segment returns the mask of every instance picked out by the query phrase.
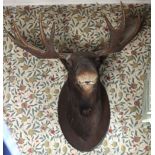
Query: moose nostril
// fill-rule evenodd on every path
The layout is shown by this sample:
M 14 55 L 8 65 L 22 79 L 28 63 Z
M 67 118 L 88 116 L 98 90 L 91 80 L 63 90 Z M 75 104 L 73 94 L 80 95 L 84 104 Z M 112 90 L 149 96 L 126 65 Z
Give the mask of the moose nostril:
M 85 84 L 89 84 L 91 82 L 89 81 L 85 81 Z

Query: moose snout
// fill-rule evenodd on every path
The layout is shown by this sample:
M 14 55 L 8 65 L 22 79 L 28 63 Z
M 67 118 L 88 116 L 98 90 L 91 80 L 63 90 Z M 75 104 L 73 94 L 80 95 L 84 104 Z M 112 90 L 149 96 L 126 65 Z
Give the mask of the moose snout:
M 93 72 L 94 73 L 90 72 L 84 72 L 84 73 L 77 75 L 76 78 L 78 82 L 78 83 L 83 84 L 95 84 L 97 80 L 97 76 L 98 78 L 97 73 Z
M 86 85 L 92 85 L 96 83 L 96 80 L 87 80 L 82 82 L 81 83 L 81 84 Z M 80 82 L 79 81 L 79 83 L 80 83 Z
M 90 82 L 92 81 L 86 81 L 83 83 L 88 84 L 92 83 Z
M 83 92 L 88 95 L 92 92 L 94 87 L 96 83 L 98 78 L 97 73 L 93 72 L 84 72 L 84 73 L 77 75 L 76 80 L 77 80 L 77 84 L 81 87 L 79 88 L 82 88 Z

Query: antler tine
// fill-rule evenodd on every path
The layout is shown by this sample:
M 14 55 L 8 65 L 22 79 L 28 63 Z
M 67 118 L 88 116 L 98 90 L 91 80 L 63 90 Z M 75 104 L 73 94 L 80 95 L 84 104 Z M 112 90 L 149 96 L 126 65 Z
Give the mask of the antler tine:
M 35 47 L 30 44 L 28 44 L 26 40 L 22 37 L 16 24 L 15 23 L 14 21 L 13 24 L 13 28 L 15 35 L 14 37 L 10 32 L 6 31 L 8 34 L 10 38 L 13 42 L 19 46 L 24 49 L 28 49 L 31 48 L 31 50 L 37 50 L 39 49 Z M 41 52 L 43 52 L 42 49 Z
M 114 28 L 107 17 L 106 16 L 105 14 L 104 17 L 109 30 L 112 31 L 114 30 Z
M 47 41 L 43 28 L 42 20 L 42 16 L 40 14 L 39 18 L 39 22 L 40 32 L 41 40 L 45 47 L 49 46 L 48 45 Z
M 125 27 L 126 17 L 124 7 L 122 2 L 121 0 L 120 5 L 121 5 L 122 17 L 121 16 L 122 21 L 120 25 L 119 29 L 124 29 Z
M 140 29 L 141 24 L 141 20 L 140 16 L 135 16 L 131 15 L 127 17 L 126 17 L 125 12 L 122 1 L 121 3 L 121 6 L 122 14 L 120 26 L 116 29 L 114 28 L 106 16 L 104 15 L 105 20 L 107 24 L 108 28 L 110 32 L 109 47 L 103 47 L 102 51 L 100 50 L 95 52 L 96 56 L 105 56 L 111 53 L 118 52 L 122 50 L 127 43 L 131 41 L 138 32 Z
M 67 55 L 71 53 L 62 53 L 63 52 L 56 53 L 54 49 L 54 37 L 55 29 L 55 25 L 54 21 L 51 29 L 50 38 L 48 39 L 46 38 L 43 28 L 42 20 L 42 16 L 40 14 L 39 24 L 40 22 L 40 29 L 41 33 L 40 31 L 41 37 L 42 43 L 43 43 L 49 52 L 51 52 L 52 55 L 56 56 L 61 59 L 64 59 L 68 57 L 69 56 Z
M 121 6 L 122 16 L 122 21 L 120 25 L 121 25 L 121 28 L 124 28 L 125 26 L 125 14 L 124 7 L 122 2 L 120 2 Z M 110 31 L 114 31 L 115 30 L 111 23 L 110 22 L 106 15 L 104 15 L 105 20 L 107 24 L 108 28 Z
M 13 35 L 4 28 L 5 31 L 8 35 L 11 40 L 16 44 L 21 47 L 24 45 L 20 43 L 22 42 L 20 42 L 16 39 L 15 38 Z
M 120 2 L 122 14 L 122 18 L 121 16 L 122 22 L 120 23 L 119 30 L 126 28 L 125 27 L 125 23 L 126 19 L 124 7 L 122 2 Z M 107 17 L 106 16 L 105 14 L 104 16 L 105 20 L 107 24 L 109 30 L 112 31 L 117 30 L 115 29 L 114 28 Z
M 43 27 L 42 21 L 42 17 L 40 14 L 39 19 L 40 30 L 41 40 L 42 42 L 47 49 L 53 53 L 57 53 L 54 51 L 54 44 L 53 46 L 54 42 L 54 29 L 55 29 L 54 25 L 52 26 L 50 39 L 48 41 L 45 35 L 45 33 Z
M 55 22 L 53 22 L 52 29 L 51 29 L 50 42 L 53 42 L 54 38 L 55 28 Z
M 28 45 L 25 39 L 22 37 L 21 36 L 18 28 L 14 21 L 13 22 L 13 28 L 15 33 L 15 37 L 19 38 L 18 39 L 19 41 L 20 39 L 20 41 L 23 45 L 23 46 L 27 47 Z
M 26 41 L 26 39 L 20 34 L 19 29 L 16 24 L 17 23 L 13 22 L 13 26 L 14 36 L 9 32 L 5 29 L 5 30 L 7 33 L 10 39 L 17 45 L 23 49 L 30 53 L 38 58 L 45 59 L 53 59 L 57 58 L 61 59 L 65 59 L 66 55 L 67 55 L 66 53 L 62 53 L 60 54 L 54 51 L 54 48 L 53 43 L 54 37 L 53 37 L 54 35 L 55 34 L 51 33 L 51 38 L 52 39 L 48 40 L 47 39 L 44 32 L 42 22 L 42 20 L 41 15 L 39 20 L 40 22 L 40 30 L 41 40 L 43 44 L 44 44 L 47 49 L 47 51 L 41 49 L 34 46 Z M 54 32 L 53 30 L 52 32 Z

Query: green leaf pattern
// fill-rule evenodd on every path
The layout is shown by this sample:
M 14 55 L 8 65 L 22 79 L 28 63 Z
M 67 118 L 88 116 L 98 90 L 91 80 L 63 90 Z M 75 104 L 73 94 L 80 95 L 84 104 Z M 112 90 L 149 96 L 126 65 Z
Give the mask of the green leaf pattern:
M 141 4 L 131 5 L 133 4 L 125 5 L 125 10 L 129 9 L 131 13 L 145 15 L 144 23 L 140 32 L 120 53 L 109 55 L 100 68 L 101 80 L 105 86 L 109 96 L 111 111 L 111 118 L 109 130 L 103 142 L 92 151 L 88 153 L 78 151 L 68 144 L 61 131 L 58 121 L 58 115 L 57 111 L 59 94 L 64 83 L 67 77 L 67 72 L 59 60 L 40 60 L 18 47 L 9 39 L 5 31 L 4 32 L 4 109 L 4 119 L 7 123 L 11 131 L 12 135 L 15 139 L 19 148 L 23 155 L 86 155 L 151 155 L 150 146 L 151 140 L 150 129 L 150 125 L 142 123 L 142 98 L 145 75 L 147 67 L 150 63 L 151 55 L 150 38 L 151 34 L 150 27 L 150 5 Z M 39 34 L 39 14 L 43 14 L 43 21 L 46 35 L 49 37 L 53 22 L 55 22 L 55 47 L 57 52 L 63 49 L 64 51 L 71 50 L 76 52 L 81 51 L 93 51 L 97 49 L 109 38 L 109 33 L 103 15 L 106 14 L 109 19 L 116 28 L 118 25 L 118 19 L 121 15 L 121 11 L 119 5 L 108 5 L 92 4 L 90 5 L 71 5 L 65 6 L 61 5 L 51 6 L 28 6 L 4 7 L 4 28 L 11 31 L 11 24 L 14 19 L 20 29 L 21 33 L 26 37 L 28 41 L 41 48 L 45 48 L 41 44 Z

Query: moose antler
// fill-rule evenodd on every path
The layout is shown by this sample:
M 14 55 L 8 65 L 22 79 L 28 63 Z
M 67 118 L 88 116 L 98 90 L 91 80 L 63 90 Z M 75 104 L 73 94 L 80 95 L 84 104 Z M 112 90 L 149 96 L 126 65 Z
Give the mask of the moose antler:
M 13 28 L 15 36 L 14 36 L 9 32 L 7 31 L 8 34 L 12 41 L 20 47 L 30 53 L 38 58 L 47 59 L 52 59 L 50 58 L 54 59 L 57 58 L 64 59 L 71 53 L 59 53 L 55 52 L 54 47 L 54 30 L 55 24 L 53 24 L 52 30 L 51 32 L 50 39 L 47 39 L 44 32 L 43 28 L 42 19 L 42 18 L 41 15 L 39 20 L 40 30 L 41 40 L 43 44 L 46 48 L 47 51 L 41 49 L 34 46 L 26 41 L 24 37 L 20 35 L 19 29 L 15 23 L 14 21 L 13 24 Z
M 110 32 L 110 39 L 108 44 L 106 43 L 104 48 L 100 50 L 95 52 L 96 56 L 105 56 L 111 53 L 118 52 L 122 50 L 127 43 L 131 41 L 138 32 L 140 28 L 141 24 L 141 19 L 139 15 L 137 16 L 130 16 L 126 17 L 122 2 L 121 3 L 122 16 L 121 21 L 122 19 L 120 26 L 116 29 L 114 28 L 106 16 L 104 15 L 105 20 L 107 24 L 108 28 Z
M 121 51 L 127 43 L 131 41 L 138 32 L 140 28 L 141 24 L 141 19 L 139 15 L 137 16 L 130 16 L 126 17 L 122 2 L 121 1 L 122 16 L 120 26 L 116 29 L 113 27 L 108 18 L 104 15 L 105 20 L 107 24 L 108 28 L 110 32 L 110 38 L 108 43 L 105 43 L 105 46 L 100 50 L 93 52 L 78 52 L 79 55 L 81 55 L 93 57 L 98 57 L 107 56 L 108 54 Z M 42 20 L 41 15 L 39 20 L 40 26 L 40 30 L 41 40 L 43 44 L 46 48 L 46 51 L 36 47 L 27 42 L 24 38 L 20 33 L 18 28 L 15 23 L 14 21 L 13 24 L 13 28 L 15 36 L 14 36 L 9 32 L 7 32 L 12 41 L 20 47 L 38 58 L 51 59 L 58 58 L 62 60 L 67 59 L 68 59 L 71 54 L 71 52 L 65 53 L 61 51 L 59 53 L 55 52 L 54 47 L 54 30 L 55 24 L 53 24 L 50 39 L 47 39 L 44 32 L 42 22 Z

